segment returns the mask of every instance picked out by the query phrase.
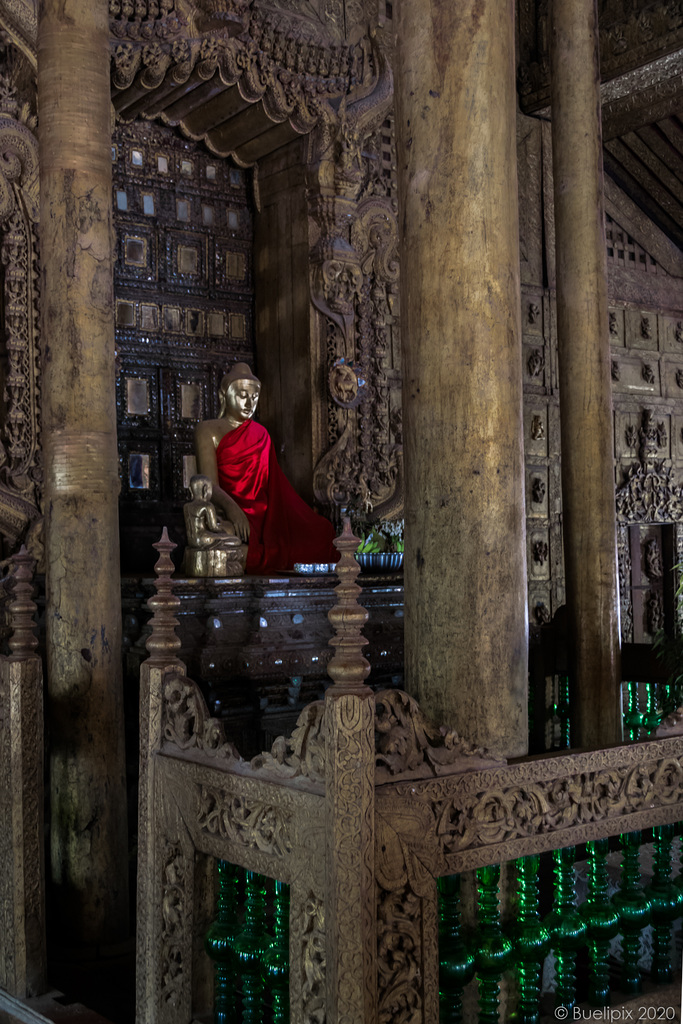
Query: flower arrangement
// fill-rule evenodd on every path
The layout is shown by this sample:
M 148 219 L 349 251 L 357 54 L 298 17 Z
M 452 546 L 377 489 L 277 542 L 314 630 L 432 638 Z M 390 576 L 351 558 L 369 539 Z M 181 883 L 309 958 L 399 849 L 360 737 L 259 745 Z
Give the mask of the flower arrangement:
M 374 522 L 358 524 L 356 528 L 360 536 L 360 544 L 357 551 L 358 554 L 385 553 L 395 552 L 404 553 L 404 520 L 378 520 Z

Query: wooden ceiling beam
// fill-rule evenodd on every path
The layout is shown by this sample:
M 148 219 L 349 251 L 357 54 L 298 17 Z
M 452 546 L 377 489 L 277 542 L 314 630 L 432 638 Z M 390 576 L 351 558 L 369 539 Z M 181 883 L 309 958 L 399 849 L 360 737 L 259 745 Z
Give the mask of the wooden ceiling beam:
M 258 136 L 241 146 L 236 152 L 236 156 L 242 164 L 250 166 L 293 140 L 299 134 L 291 125 L 288 120 L 277 125 L 273 125 L 271 129 Z
M 273 128 L 275 124 L 267 115 L 261 103 L 251 105 L 236 115 L 205 134 L 204 138 L 209 146 L 216 154 L 223 155 L 235 152 L 242 146 Z
M 149 118 L 157 116 L 169 106 L 188 94 L 195 93 L 202 86 L 209 84 L 195 70 L 184 83 L 178 84 L 173 81 L 172 75 L 168 75 L 164 82 L 154 90 L 148 90 L 145 95 L 138 98 L 132 103 L 125 107 L 125 117 L 130 120 L 139 114 Z
M 200 106 L 188 112 L 182 119 L 183 126 L 190 135 L 195 138 L 201 138 L 208 132 L 232 118 L 252 105 L 242 97 L 236 84 L 208 100 Z

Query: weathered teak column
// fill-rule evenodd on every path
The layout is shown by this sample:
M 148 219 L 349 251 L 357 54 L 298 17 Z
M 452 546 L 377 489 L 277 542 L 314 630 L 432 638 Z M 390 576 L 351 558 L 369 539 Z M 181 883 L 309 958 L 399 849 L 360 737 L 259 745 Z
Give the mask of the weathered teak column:
M 551 5 L 551 82 L 560 402 L 561 422 L 563 519 L 569 638 L 570 670 L 575 686 L 572 702 L 572 743 L 576 746 L 596 747 L 621 740 L 620 662 L 610 354 L 608 328 L 597 8 L 595 0 L 560 0 Z
M 402 237 L 401 300 L 403 351 L 403 407 L 406 478 L 405 633 L 406 686 L 429 715 L 455 726 L 466 738 L 509 756 L 527 751 L 527 634 L 519 264 L 515 126 L 514 1 L 435 0 L 427 6 L 419 0 L 400 0 L 399 11 L 396 100 L 398 132 L 399 216 Z
M 341 554 L 336 570 L 341 584 L 336 588 L 337 602 L 327 615 L 336 633 L 330 642 L 336 651 L 327 668 L 334 683 L 325 693 L 326 886 L 325 907 L 326 965 L 326 1024 L 375 1024 L 377 1017 L 377 972 L 376 897 L 374 867 L 374 820 L 375 704 L 373 691 L 364 682 L 371 668 L 361 652 L 367 641 L 360 632 L 369 615 L 357 602 L 361 589 L 355 581 L 360 570 L 354 554 L 359 544 L 346 518 L 342 535 L 334 542 Z
M 118 465 L 116 439 L 112 244 L 108 0 L 40 0 L 38 36 L 38 75 L 43 333 L 43 445 L 45 468 L 48 684 L 50 724 L 51 869 L 56 925 L 66 944 L 114 943 L 128 937 L 127 854 L 121 669 L 121 622 L 118 525 Z

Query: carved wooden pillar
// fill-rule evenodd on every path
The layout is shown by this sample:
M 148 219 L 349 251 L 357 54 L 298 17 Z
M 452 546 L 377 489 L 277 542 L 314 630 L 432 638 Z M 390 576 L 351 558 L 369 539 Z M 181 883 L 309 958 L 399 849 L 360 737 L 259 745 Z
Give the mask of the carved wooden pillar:
M 336 589 L 339 599 L 328 615 L 337 635 L 329 642 L 337 649 L 327 668 L 335 683 L 325 693 L 326 737 L 326 903 L 325 910 L 327 1023 L 332 1024 L 353 1021 L 357 1024 L 372 1024 L 376 1019 L 376 933 L 374 873 L 374 694 L 363 682 L 371 668 L 360 652 L 366 641 L 359 631 L 369 615 L 356 601 L 361 589 L 354 581 L 360 570 L 353 553 L 359 545 L 346 518 L 343 535 L 334 542 L 342 555 L 336 569 L 341 582 Z
M 191 1012 L 190 972 L 184 965 L 187 961 L 188 928 L 181 924 L 174 942 L 172 914 L 164 910 L 164 899 L 170 899 L 173 906 L 179 899 L 188 912 L 193 883 L 190 876 L 192 857 L 186 857 L 178 823 L 173 827 L 174 813 L 169 801 L 161 799 L 155 776 L 155 757 L 162 745 L 162 710 L 164 681 L 170 675 L 185 676 L 185 666 L 176 656 L 181 643 L 174 631 L 178 621 L 174 615 L 181 603 L 173 593 L 171 552 L 176 548 L 164 528 L 161 539 L 153 546 L 158 551 L 156 592 L 147 602 L 154 614 L 150 623 L 152 631 L 145 644 L 151 655 L 140 667 L 140 773 L 139 777 L 136 960 L 136 1021 L 140 1024 L 165 1024 L 183 1014 L 189 1019 Z M 175 862 L 182 865 L 182 872 L 174 870 Z
M 51 718 L 50 782 L 51 792 L 51 870 L 60 939 L 68 944 L 114 943 L 128 937 L 127 843 L 121 664 L 121 621 L 118 526 L 118 459 L 116 441 L 112 252 L 108 5 L 106 0 L 45 0 L 39 5 L 38 68 L 43 336 L 43 440 L 45 479 L 48 675 L 49 711 Z
M 597 8 L 595 0 L 563 0 L 552 5 L 551 38 L 551 82 L 560 400 L 561 404 L 562 487 L 570 665 L 575 687 L 572 703 L 572 743 L 579 746 L 596 747 L 621 740 L 619 622 L 611 390 L 611 364 L 608 328 Z
M 13 560 L 15 568 L 14 596 L 9 605 L 13 635 L 10 641 L 11 656 L 0 658 L 0 862 L 3 866 L 0 876 L 0 988 L 21 999 L 42 993 L 46 986 L 44 836 L 43 819 L 43 755 L 44 747 L 42 663 L 36 652 L 33 617 L 37 605 L 31 600 L 33 561 L 23 546 Z
M 403 351 L 403 406 L 406 479 L 405 630 L 406 686 L 432 718 L 455 725 L 462 735 L 507 756 L 520 755 L 527 751 L 527 635 L 520 309 L 515 121 L 514 13 L 513 0 L 434 2 L 427 13 L 421 0 L 402 0 L 399 9 L 396 92 L 398 141 L 399 217 L 402 235 L 401 296 Z

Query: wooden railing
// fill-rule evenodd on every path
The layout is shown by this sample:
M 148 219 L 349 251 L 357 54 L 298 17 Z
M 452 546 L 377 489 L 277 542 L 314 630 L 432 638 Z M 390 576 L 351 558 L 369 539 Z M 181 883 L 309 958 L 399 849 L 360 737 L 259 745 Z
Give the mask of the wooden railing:
M 246 763 L 227 739 L 222 722 L 210 717 L 198 688 L 175 658 L 170 542 L 161 540 L 149 659 L 142 668 L 138 925 L 137 1024 L 190 1024 L 213 1003 L 213 965 L 201 946 L 214 916 L 215 858 L 289 885 L 289 990 L 291 1024 L 396 1024 L 434 1024 L 439 1018 L 439 923 L 437 881 L 442 878 L 683 820 L 683 737 L 674 736 L 600 750 L 505 762 L 428 722 L 411 696 L 396 690 L 373 693 L 364 683 L 368 669 L 361 653 L 364 612 L 357 604 L 355 541 L 347 530 L 340 541 L 338 604 L 330 614 L 336 634 L 330 672 L 334 681 L 323 700 L 305 707 L 290 738 L 278 737 L 271 750 Z

